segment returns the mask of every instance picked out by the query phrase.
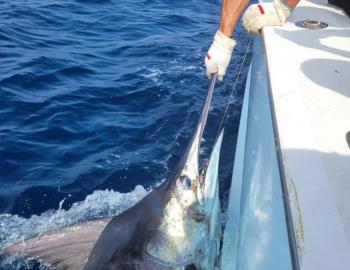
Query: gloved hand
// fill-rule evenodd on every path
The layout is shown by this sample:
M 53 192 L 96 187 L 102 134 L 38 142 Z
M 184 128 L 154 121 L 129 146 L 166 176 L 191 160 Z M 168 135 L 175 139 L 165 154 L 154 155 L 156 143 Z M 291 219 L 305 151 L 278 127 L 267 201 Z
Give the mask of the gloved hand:
M 274 0 L 273 2 L 269 3 L 251 4 L 245 12 L 243 16 L 243 25 L 246 31 L 253 34 L 258 34 L 262 27 L 267 26 L 275 26 L 282 25 L 287 20 L 291 13 L 292 9 L 282 0 Z
M 215 35 L 214 40 L 205 58 L 206 73 L 209 79 L 213 73 L 218 72 L 218 80 L 222 80 L 225 74 L 226 70 L 231 58 L 232 52 L 236 44 L 236 42 L 232 39 L 223 34 L 219 29 Z

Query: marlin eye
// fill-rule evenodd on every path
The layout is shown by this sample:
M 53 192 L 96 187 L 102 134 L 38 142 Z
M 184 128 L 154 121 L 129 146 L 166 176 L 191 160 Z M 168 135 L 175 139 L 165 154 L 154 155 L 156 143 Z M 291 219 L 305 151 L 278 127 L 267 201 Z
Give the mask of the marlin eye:
M 189 177 L 185 176 L 184 175 L 182 182 L 185 189 L 190 189 L 191 187 L 191 179 Z

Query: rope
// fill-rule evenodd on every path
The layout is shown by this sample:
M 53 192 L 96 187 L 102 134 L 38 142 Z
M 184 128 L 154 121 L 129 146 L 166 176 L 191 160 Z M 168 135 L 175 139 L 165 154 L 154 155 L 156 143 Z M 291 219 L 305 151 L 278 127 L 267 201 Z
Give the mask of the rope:
M 245 52 L 244 57 L 239 69 L 235 82 L 228 100 L 225 109 L 224 114 L 221 121 L 217 134 L 215 140 L 216 142 L 218 138 L 223 127 L 226 116 L 230 102 L 233 96 L 236 89 L 236 86 L 239 78 L 247 56 L 253 37 L 251 36 Z

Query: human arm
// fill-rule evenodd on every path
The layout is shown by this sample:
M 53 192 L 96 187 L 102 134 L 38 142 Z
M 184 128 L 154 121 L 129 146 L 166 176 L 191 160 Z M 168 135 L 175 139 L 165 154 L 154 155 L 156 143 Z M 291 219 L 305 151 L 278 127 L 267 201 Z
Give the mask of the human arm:
M 294 9 L 296 5 L 297 5 L 300 0 L 284 0 L 288 6 Z
M 248 0 L 223 0 L 222 8 L 221 13 L 221 17 L 219 30 L 228 37 L 231 37 L 237 22 L 239 19 L 243 11 L 246 7 L 248 3 Z
M 215 34 L 214 40 L 205 58 L 206 72 L 207 76 L 210 78 L 211 74 L 218 72 L 218 79 L 222 80 L 225 74 L 226 70 L 231 58 L 232 52 L 234 48 L 236 43 L 231 37 L 237 22 L 241 14 L 245 8 L 248 3 L 248 0 L 223 0 L 221 14 L 221 18 L 219 30 Z

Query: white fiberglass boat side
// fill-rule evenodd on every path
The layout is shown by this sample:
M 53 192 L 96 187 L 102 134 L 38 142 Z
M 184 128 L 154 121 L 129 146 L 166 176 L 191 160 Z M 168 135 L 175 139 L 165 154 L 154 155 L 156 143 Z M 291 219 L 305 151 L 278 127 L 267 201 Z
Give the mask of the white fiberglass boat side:
M 287 23 L 280 27 L 264 27 L 262 38 L 263 46 L 260 38 L 256 38 L 255 43 L 253 60 L 248 78 L 238 138 L 228 212 L 228 219 L 224 234 L 221 262 L 221 269 L 261 269 L 346 270 L 350 269 L 350 146 L 346 139 L 350 130 L 350 20 L 341 9 L 328 5 L 322 0 L 301 0 Z M 317 21 L 323 22 L 329 26 L 322 29 L 307 29 L 300 27 L 306 19 L 310 20 L 313 28 Z
M 327 5 L 321 0 L 301 1 L 284 27 L 264 28 L 264 42 L 269 76 L 271 95 L 274 111 L 276 132 L 278 136 L 284 177 L 288 188 L 300 264 L 301 269 L 350 269 L 350 148 L 345 136 L 350 130 L 350 19 L 340 9 Z M 307 19 L 316 20 L 328 24 L 328 28 L 315 30 L 300 28 L 294 24 Z

